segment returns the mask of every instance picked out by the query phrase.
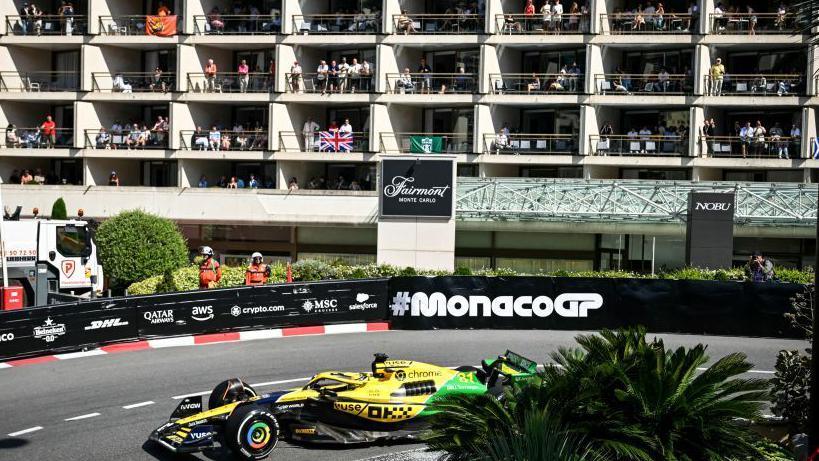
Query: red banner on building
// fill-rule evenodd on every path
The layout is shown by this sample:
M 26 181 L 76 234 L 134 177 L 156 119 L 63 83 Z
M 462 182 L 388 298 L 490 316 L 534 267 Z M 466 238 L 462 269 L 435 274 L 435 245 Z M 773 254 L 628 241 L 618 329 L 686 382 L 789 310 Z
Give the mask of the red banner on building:
M 176 14 L 171 16 L 146 16 L 145 31 L 147 35 L 166 37 L 177 35 L 177 18 Z

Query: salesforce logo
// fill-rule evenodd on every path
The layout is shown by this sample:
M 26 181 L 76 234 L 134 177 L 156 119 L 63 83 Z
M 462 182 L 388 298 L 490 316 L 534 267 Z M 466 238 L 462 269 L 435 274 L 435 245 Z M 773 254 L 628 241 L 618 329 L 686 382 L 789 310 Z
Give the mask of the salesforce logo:
M 349 305 L 348 308 L 349 311 L 362 311 L 371 309 L 375 309 L 379 306 L 374 302 L 366 302 L 370 299 L 370 295 L 365 293 L 358 293 L 356 297 L 356 303 Z
M 443 317 L 447 316 L 460 317 L 547 317 L 553 314 L 567 318 L 588 318 L 589 311 L 601 308 L 603 304 L 602 295 L 595 293 L 563 293 L 553 299 L 547 296 L 500 296 L 493 298 L 485 296 L 463 296 L 459 295 L 448 297 L 439 291 L 428 295 L 422 292 L 417 292 L 411 295 L 407 292 L 397 292 L 390 307 L 393 316 L 401 317 L 407 315 L 414 317 Z

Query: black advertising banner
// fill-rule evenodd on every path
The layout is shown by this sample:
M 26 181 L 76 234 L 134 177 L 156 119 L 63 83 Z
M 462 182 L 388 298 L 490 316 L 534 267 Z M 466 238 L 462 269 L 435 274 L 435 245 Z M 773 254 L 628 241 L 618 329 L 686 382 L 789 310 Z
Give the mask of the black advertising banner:
M 527 277 L 398 277 L 391 279 L 389 293 L 391 327 L 396 329 L 518 329 L 593 330 L 644 324 L 650 331 L 749 336 L 798 337 L 784 318 L 793 296 L 805 288 L 798 284 L 629 279 Z
M 735 193 L 695 192 L 691 192 L 689 198 L 686 231 L 686 262 L 689 266 L 715 269 L 732 267 L 733 253 L 733 230 L 735 206 Z
M 380 189 L 380 213 L 382 217 L 416 217 L 449 218 L 453 217 L 453 183 L 454 163 L 453 159 L 442 159 L 420 158 L 413 159 L 384 157 L 381 162 Z

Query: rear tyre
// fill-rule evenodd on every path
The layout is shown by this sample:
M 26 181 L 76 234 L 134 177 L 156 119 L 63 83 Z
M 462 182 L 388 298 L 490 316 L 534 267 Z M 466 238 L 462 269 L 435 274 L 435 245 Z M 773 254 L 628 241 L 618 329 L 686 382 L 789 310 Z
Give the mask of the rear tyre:
M 260 460 L 270 455 L 279 440 L 279 424 L 275 416 L 261 407 L 250 405 L 245 405 L 237 408 L 228 418 L 225 428 L 225 440 L 227 445 L 236 457 L 243 460 Z
M 234 402 L 247 399 L 258 395 L 252 387 L 237 378 L 233 378 L 222 382 L 215 387 L 211 393 L 208 402 L 208 408 L 212 409 Z

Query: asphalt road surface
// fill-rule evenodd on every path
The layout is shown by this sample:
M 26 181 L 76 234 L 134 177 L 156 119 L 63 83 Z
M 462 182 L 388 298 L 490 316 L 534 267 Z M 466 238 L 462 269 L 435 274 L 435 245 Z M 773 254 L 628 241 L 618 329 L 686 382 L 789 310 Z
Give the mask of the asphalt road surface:
M 558 346 L 574 345 L 575 332 L 535 331 L 391 331 L 378 333 L 296 337 L 139 351 L 86 357 L 0 370 L 0 460 L 131 460 L 182 459 L 221 460 L 230 458 L 221 452 L 174 458 L 145 440 L 150 432 L 166 421 L 181 396 L 209 392 L 220 380 L 236 376 L 257 387 L 260 392 L 297 386 L 317 371 L 328 369 L 363 371 L 368 369 L 374 352 L 384 352 L 395 358 L 406 358 L 449 366 L 479 363 L 481 359 L 496 356 L 508 348 L 543 363 Z M 712 359 L 738 350 L 747 354 L 758 377 L 771 377 L 776 354 L 781 349 L 803 349 L 807 344 L 801 341 L 678 335 L 661 335 L 669 346 L 707 344 Z M 334 460 L 389 459 L 379 455 L 404 452 L 395 459 L 411 459 L 419 444 L 378 445 L 355 448 L 308 448 L 281 443 L 270 459 L 289 460 Z

